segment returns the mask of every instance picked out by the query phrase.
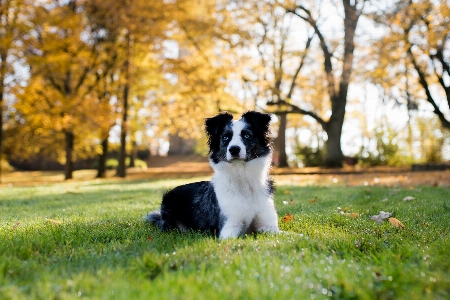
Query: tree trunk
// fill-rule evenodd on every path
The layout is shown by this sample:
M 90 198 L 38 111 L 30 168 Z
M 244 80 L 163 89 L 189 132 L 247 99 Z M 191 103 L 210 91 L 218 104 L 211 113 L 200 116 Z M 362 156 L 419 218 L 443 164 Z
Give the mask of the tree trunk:
M 74 140 L 74 136 L 73 132 L 69 131 L 65 131 L 65 149 L 66 153 L 65 174 L 65 180 L 71 179 L 74 177 L 72 176 L 73 170 L 73 156 Z
M 287 118 L 287 114 L 283 113 L 285 114 L 279 114 L 280 121 L 278 133 L 278 136 L 275 142 L 275 148 L 278 154 L 278 167 L 288 167 L 287 157 L 286 152 L 286 136 Z
M 324 166 L 328 168 L 339 168 L 343 167 L 343 162 L 344 156 L 342 152 L 341 145 L 341 140 L 342 130 L 344 119 L 345 114 L 346 98 L 346 93 L 338 98 L 333 99 L 332 104 L 332 114 L 325 128 L 327 135 L 327 140 L 325 144 L 326 148 L 326 154 Z
M 327 131 L 328 138 L 325 144 L 326 148 L 326 154 L 324 166 L 328 168 L 339 168 L 343 167 L 343 159 L 344 157 L 341 149 L 341 145 L 340 141 L 341 137 L 341 131 L 339 130 L 337 125 L 333 126 L 332 127 L 330 123 L 330 127 Z
M 0 68 L 0 184 L 2 180 L 2 169 L 3 149 L 3 108 L 4 86 L 4 79 L 6 75 L 6 53 L 1 53 L 0 56 L 1 63 Z
M 102 154 L 99 155 L 98 164 L 98 168 L 97 170 L 98 172 L 96 177 L 99 178 L 105 178 L 106 176 L 106 163 L 108 152 L 108 137 L 104 139 L 101 144 L 102 148 Z
M 352 4 L 351 1 L 343 1 L 345 15 L 344 22 L 344 51 L 342 72 L 339 87 L 339 92 L 336 94 L 330 94 L 332 109 L 332 114 L 326 126 L 326 130 L 328 137 L 326 144 L 326 150 L 325 167 L 332 168 L 339 168 L 343 167 L 343 162 L 344 156 L 341 147 L 341 142 L 342 128 L 344 120 L 349 85 L 353 68 L 354 53 L 355 45 L 354 38 L 359 16 L 356 7 L 356 3 Z
M 123 94 L 123 106 L 121 130 L 120 139 L 120 147 L 119 160 L 117 172 L 117 176 L 122 177 L 122 178 L 126 177 L 126 168 L 125 164 L 126 156 L 126 137 L 128 128 L 128 102 L 130 83 L 130 74 L 131 44 L 131 40 L 129 32 L 126 37 L 127 38 L 126 49 L 126 57 L 124 65 L 125 79 L 125 84 Z
M 130 155 L 129 166 L 131 168 L 135 167 L 135 162 L 137 158 L 137 152 L 138 150 L 137 145 L 135 141 L 133 141 L 132 144 L 132 151 Z

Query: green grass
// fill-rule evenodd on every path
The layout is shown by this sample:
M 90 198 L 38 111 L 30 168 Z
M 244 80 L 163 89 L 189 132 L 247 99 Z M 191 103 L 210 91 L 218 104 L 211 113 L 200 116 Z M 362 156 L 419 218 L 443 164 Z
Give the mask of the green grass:
M 450 212 L 449 189 L 442 187 L 419 187 L 414 190 L 388 187 L 302 186 L 279 186 L 276 197 L 280 226 L 287 233 L 279 235 L 259 235 L 223 241 L 198 233 L 181 234 L 177 232 L 162 233 L 142 221 L 145 213 L 159 206 L 161 195 L 166 189 L 189 181 L 188 180 L 92 181 L 0 189 L 0 299 L 271 299 L 448 299 L 450 295 Z M 405 225 L 404 229 L 396 228 L 388 222 L 378 224 L 368 218 L 381 210 L 389 211 Z M 360 214 L 357 219 L 339 213 L 337 206 Z M 293 221 L 284 223 L 281 219 L 287 212 L 295 216 Z M 401 200 L 406 196 L 415 196 L 415 200 L 407 202 Z M 316 196 L 318 201 L 309 201 Z

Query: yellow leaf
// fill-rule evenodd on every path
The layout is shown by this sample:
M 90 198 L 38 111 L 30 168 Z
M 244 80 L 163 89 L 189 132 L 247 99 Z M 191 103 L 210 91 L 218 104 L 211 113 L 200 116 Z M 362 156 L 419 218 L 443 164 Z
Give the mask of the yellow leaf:
M 285 222 L 289 222 L 293 220 L 293 215 L 289 214 L 291 213 L 286 213 L 286 215 L 282 217 L 282 221 Z
M 317 202 L 317 197 L 315 197 L 309 200 L 311 204 L 313 204 Z
M 393 226 L 398 227 L 405 228 L 405 227 L 402 223 L 402 222 L 397 219 L 393 217 L 390 217 L 388 220 Z
M 59 225 L 63 223 L 62 221 L 51 219 L 46 218 L 45 220 L 48 222 L 55 224 L 58 224 Z

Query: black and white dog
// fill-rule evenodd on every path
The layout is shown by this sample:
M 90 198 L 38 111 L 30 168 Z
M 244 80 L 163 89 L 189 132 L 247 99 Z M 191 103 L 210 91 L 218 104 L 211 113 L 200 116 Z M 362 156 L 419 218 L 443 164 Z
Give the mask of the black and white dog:
M 157 226 L 162 230 L 178 229 L 184 231 L 191 229 L 211 232 L 222 239 L 240 236 L 247 233 L 258 232 L 279 232 L 277 216 L 273 200 L 274 188 L 273 183 L 269 176 L 269 170 L 271 165 L 272 153 L 271 143 L 269 139 L 269 125 L 271 118 L 268 114 L 264 114 L 252 111 L 243 114 L 241 119 L 233 122 L 233 116 L 228 113 L 223 113 L 211 118 L 206 119 L 205 127 L 208 138 L 210 157 L 210 164 L 214 171 L 211 181 L 203 181 L 179 186 L 165 193 L 162 200 L 161 209 L 150 213 L 146 216 L 146 220 Z

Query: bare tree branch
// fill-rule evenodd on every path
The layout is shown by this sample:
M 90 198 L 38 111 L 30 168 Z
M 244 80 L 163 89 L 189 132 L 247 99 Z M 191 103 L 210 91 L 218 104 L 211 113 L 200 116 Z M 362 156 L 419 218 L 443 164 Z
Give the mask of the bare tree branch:
M 428 102 L 432 105 L 434 109 L 434 113 L 438 116 L 443 126 L 450 129 L 450 121 L 447 120 L 442 112 L 434 100 L 431 94 L 428 83 L 427 83 L 425 74 L 421 69 L 416 60 L 411 50 L 412 46 L 411 46 L 407 49 L 407 53 L 410 58 L 413 65 L 418 74 L 419 78 L 419 83 L 421 84 L 424 89 L 427 99 Z
M 333 66 L 331 61 L 332 55 L 327 45 L 324 37 L 322 33 L 318 27 L 316 20 L 312 16 L 311 12 L 305 7 L 301 5 L 297 5 L 296 9 L 287 9 L 287 12 L 295 15 L 299 17 L 307 22 L 311 25 L 318 37 L 320 41 L 320 45 L 324 54 L 324 70 L 325 70 L 328 83 L 329 96 L 333 99 L 336 94 L 335 87 L 335 81 L 333 73 Z M 307 14 L 306 17 L 296 12 L 297 8 Z
M 327 122 L 325 121 L 319 116 L 313 112 L 302 109 L 295 105 L 287 102 L 288 101 L 282 100 L 281 99 L 275 102 L 268 102 L 267 105 L 270 106 L 285 106 L 289 108 L 278 111 L 271 112 L 275 114 L 288 113 L 294 113 L 298 114 L 307 115 L 313 118 L 314 119 L 325 129 L 327 128 Z
M 304 65 L 305 60 L 307 56 L 314 34 L 310 36 L 309 36 L 305 46 L 305 49 L 298 67 L 292 79 L 291 85 L 289 91 L 287 95 L 287 99 L 290 99 L 292 96 L 293 91 L 296 85 L 296 81 L 299 73 Z

